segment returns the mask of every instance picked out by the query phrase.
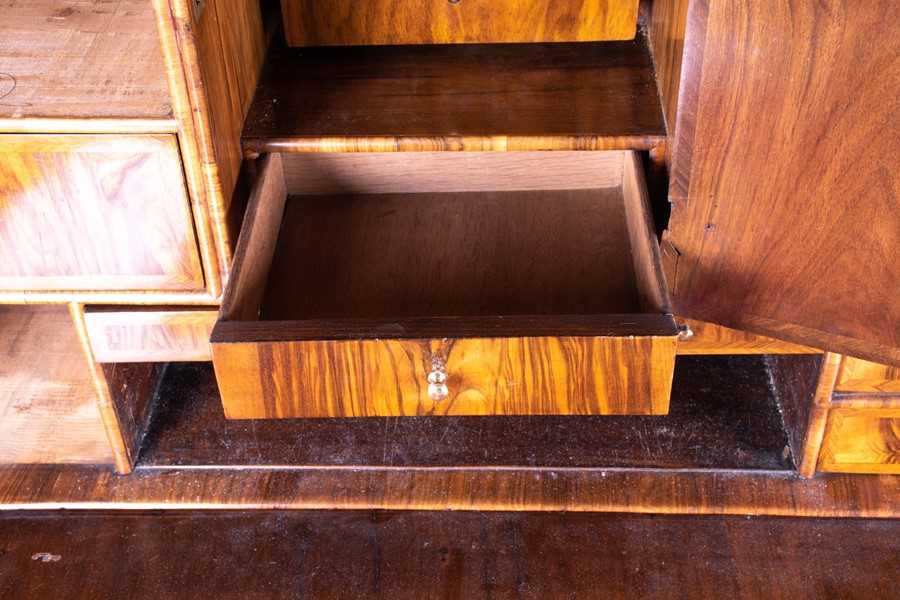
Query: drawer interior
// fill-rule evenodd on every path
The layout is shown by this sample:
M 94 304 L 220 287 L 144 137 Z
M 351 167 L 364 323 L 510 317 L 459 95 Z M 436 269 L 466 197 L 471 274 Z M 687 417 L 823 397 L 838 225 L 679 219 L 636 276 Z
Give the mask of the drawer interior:
M 251 279 L 261 283 L 257 307 L 241 307 L 241 312 L 258 321 L 367 320 L 386 322 L 424 317 L 461 317 L 665 314 L 669 312 L 648 214 L 637 157 L 631 152 L 559 153 L 288 154 L 280 157 L 286 200 L 276 224 L 274 215 L 265 236 L 273 238 L 269 266 Z

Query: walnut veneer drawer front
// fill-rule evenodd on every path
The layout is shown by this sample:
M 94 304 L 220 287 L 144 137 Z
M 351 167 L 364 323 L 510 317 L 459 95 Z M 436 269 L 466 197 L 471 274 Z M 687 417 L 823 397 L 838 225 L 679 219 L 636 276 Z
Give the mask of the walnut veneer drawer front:
M 288 44 L 295 46 L 413 44 L 558 42 L 624 40 L 635 38 L 639 0 L 309 0 L 281 0 Z
M 878 473 L 900 473 L 900 408 L 868 409 L 839 408 L 830 410 L 820 457 L 819 470 L 835 472 Z
M 308 154 L 265 155 L 239 240 L 234 269 L 212 337 L 213 360 L 226 414 L 230 418 L 338 417 L 411 415 L 664 414 L 668 411 L 677 329 L 669 310 L 639 162 L 631 152 Z
M 204 282 L 176 139 L 170 135 L 0 135 L 0 290 L 202 290 Z

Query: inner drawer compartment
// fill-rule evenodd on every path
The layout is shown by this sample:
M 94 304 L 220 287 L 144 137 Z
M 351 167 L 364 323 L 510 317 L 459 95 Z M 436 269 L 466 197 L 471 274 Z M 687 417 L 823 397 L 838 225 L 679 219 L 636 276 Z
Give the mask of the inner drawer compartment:
M 476 0 L 281 0 L 286 39 L 291 46 L 415 44 L 592 41 L 632 39 L 636 33 L 638 0 Z
M 212 337 L 213 360 L 228 418 L 270 418 L 438 415 L 667 414 L 678 330 L 669 309 L 639 161 L 633 151 L 540 153 L 274 154 L 263 156 L 237 248 L 234 269 Z

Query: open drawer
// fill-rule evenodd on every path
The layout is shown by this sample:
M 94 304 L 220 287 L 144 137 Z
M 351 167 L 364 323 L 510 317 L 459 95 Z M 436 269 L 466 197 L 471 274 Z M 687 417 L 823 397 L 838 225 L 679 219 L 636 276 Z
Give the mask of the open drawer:
M 239 241 L 234 267 L 211 340 L 213 360 L 226 415 L 230 418 L 274 418 L 442 415 L 667 414 L 678 330 L 670 312 L 638 157 L 631 151 L 599 152 L 284 154 L 262 155 Z

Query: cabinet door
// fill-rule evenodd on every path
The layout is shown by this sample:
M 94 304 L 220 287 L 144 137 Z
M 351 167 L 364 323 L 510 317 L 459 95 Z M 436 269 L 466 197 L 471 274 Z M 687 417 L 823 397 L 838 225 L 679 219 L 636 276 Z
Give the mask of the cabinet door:
M 171 135 L 0 135 L 0 290 L 202 290 L 204 282 L 176 139 Z
M 673 213 L 662 247 L 676 311 L 682 315 L 886 363 L 900 364 L 900 106 L 900 40 L 896 28 L 900 18 L 900 1 L 851 2 L 836 0 L 802 0 L 795 2 L 747 2 L 743 0 L 694 0 L 689 8 L 670 191 Z

